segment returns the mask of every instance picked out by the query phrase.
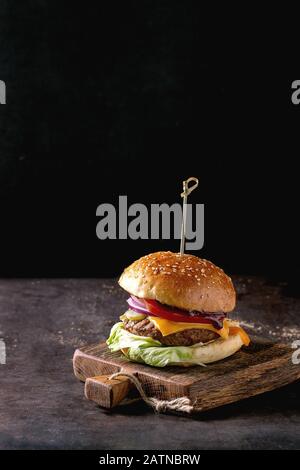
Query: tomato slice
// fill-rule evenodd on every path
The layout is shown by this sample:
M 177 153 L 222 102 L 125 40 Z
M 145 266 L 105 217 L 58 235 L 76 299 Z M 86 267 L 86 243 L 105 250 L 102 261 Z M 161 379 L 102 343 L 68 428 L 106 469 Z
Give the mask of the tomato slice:
M 166 307 L 154 300 L 147 299 L 143 299 L 145 303 L 147 309 L 152 315 L 172 321 L 177 322 L 199 323 L 212 324 L 217 328 L 221 328 L 225 315 L 223 314 L 202 314 L 198 312 L 194 314 L 186 313 L 179 309 L 170 307 Z
M 147 299 L 143 299 L 133 296 L 131 296 L 127 301 L 131 309 L 138 312 L 162 318 L 175 322 L 201 323 L 212 324 L 217 329 L 221 329 L 223 325 L 223 321 L 226 316 L 223 312 L 219 313 L 188 312 L 174 307 L 164 305 L 155 300 Z

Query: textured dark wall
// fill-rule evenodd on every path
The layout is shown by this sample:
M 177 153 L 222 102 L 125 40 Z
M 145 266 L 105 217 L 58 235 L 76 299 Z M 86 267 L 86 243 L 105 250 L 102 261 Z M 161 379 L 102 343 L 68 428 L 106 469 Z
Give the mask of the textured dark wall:
M 205 202 L 205 247 L 199 254 L 211 259 L 233 272 L 266 273 L 284 277 L 297 274 L 298 233 L 294 221 L 297 216 L 298 182 L 296 167 L 300 109 L 290 103 L 290 83 L 298 77 L 286 51 L 270 33 L 266 34 L 267 23 L 246 25 L 243 18 L 232 25 L 214 15 L 208 17 L 197 3 L 166 0 L 161 1 L 91 2 L 77 6 L 72 2 L 37 0 L 18 2 L 0 1 L 0 78 L 7 83 L 7 105 L 0 106 L 0 234 L 1 252 L 0 275 L 23 276 L 116 275 L 132 258 L 157 249 L 178 249 L 178 242 L 154 241 L 99 241 L 95 234 L 97 205 L 103 202 L 116 202 L 118 194 L 127 194 L 130 202 L 178 202 L 182 178 L 192 175 L 200 177 L 200 188 L 193 196 L 193 202 Z

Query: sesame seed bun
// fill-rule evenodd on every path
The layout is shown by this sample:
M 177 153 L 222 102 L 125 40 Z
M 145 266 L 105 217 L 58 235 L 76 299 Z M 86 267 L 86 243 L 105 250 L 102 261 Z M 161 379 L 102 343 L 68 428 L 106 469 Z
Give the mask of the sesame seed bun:
M 211 262 L 193 255 L 168 252 L 156 252 L 140 258 L 125 269 L 119 280 L 120 286 L 132 295 L 142 298 L 153 299 L 167 305 L 190 311 L 194 310 L 207 313 L 218 312 L 230 312 L 235 308 L 236 294 L 230 277 L 226 275 L 222 269 L 216 266 Z

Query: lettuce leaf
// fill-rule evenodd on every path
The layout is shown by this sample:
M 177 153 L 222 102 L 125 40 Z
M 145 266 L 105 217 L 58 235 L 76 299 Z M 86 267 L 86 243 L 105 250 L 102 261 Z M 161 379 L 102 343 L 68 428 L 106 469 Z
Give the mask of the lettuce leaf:
M 107 345 L 111 351 L 117 351 L 122 350 L 126 357 L 132 361 L 146 364 L 157 367 L 164 367 L 168 365 L 183 365 L 192 364 L 205 365 L 197 360 L 196 348 L 192 347 L 174 346 L 170 347 L 164 346 L 158 341 L 150 337 L 146 337 L 135 335 L 125 330 L 122 321 L 114 325 L 107 341 Z

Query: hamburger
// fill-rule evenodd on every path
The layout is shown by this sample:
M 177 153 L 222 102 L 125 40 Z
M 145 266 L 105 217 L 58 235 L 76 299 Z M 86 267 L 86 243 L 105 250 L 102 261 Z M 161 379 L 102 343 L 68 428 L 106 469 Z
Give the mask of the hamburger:
M 159 367 L 170 365 L 184 366 L 203 365 L 224 359 L 238 351 L 244 345 L 248 347 L 250 340 L 246 332 L 239 326 L 238 322 L 229 319 L 227 314 L 235 308 L 236 294 L 231 278 L 225 274 L 223 270 L 211 262 L 193 255 L 161 251 L 147 255 L 139 259 L 125 269 L 119 280 L 119 285 L 130 294 L 127 310 L 120 317 L 120 321 L 114 325 L 107 341 L 108 347 L 113 351 L 121 351 L 129 360 Z

